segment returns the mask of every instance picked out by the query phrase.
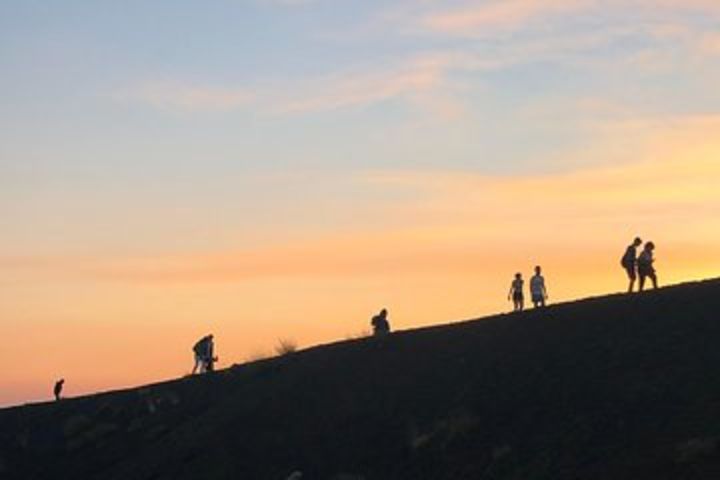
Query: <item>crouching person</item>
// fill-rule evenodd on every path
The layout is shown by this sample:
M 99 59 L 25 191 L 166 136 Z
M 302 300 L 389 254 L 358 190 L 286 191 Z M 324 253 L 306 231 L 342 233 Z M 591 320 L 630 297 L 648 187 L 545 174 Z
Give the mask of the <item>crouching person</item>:
M 372 317 L 371 321 L 371 325 L 373 329 L 374 336 L 384 336 L 390 333 L 390 325 L 388 319 L 388 313 L 386 309 L 382 309 L 380 313 Z
M 193 348 L 195 363 L 192 372 L 193 374 L 198 373 L 202 373 L 214 370 L 214 364 L 217 359 L 214 355 L 214 338 L 212 334 L 202 337 L 198 342 L 196 342 Z

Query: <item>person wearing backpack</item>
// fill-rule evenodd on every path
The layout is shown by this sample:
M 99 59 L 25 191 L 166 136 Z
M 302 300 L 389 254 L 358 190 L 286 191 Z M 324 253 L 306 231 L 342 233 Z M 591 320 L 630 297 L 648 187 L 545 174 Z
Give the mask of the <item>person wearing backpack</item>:
M 650 278 L 653 284 L 654 289 L 658 289 L 657 275 L 654 266 L 654 259 L 653 254 L 655 247 L 653 242 L 649 241 L 645 245 L 643 250 L 637 260 L 637 267 L 639 278 L 639 291 L 643 291 L 646 279 Z
M 214 361 L 213 354 L 214 346 L 213 335 L 211 334 L 202 338 L 193 346 L 193 350 L 195 359 L 195 364 L 192 371 L 192 374 L 199 373 L 203 373 L 207 371 L 212 371 L 214 366 Z
M 626 272 L 629 279 L 629 284 L 628 293 L 632 293 L 634 289 L 634 285 L 637 278 L 637 248 L 642 244 L 642 240 L 638 237 L 636 237 L 632 244 L 628 246 L 624 254 L 621 259 L 621 265 Z

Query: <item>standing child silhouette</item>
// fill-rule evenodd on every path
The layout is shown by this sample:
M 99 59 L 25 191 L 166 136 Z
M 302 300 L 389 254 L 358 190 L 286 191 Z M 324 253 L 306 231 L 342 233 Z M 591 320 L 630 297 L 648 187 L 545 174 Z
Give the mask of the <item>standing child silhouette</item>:
M 523 289 L 524 281 L 521 273 L 516 273 L 515 278 L 512 282 L 508 296 L 508 300 L 512 300 L 514 307 L 514 311 L 522 311 L 524 308 L 524 298 Z

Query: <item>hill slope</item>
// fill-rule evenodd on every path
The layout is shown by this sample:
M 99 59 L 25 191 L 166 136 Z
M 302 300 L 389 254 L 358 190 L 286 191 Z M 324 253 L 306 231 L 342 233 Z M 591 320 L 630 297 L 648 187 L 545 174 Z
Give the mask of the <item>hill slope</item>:
M 720 280 L 673 287 L 636 296 L 619 295 L 560 305 L 543 310 L 398 333 L 383 341 L 369 339 L 333 344 L 216 373 L 140 388 L 47 404 L 0 410 L 0 479 L 96 479 L 141 480 L 222 479 L 285 480 L 294 469 L 304 471 L 304 479 L 460 479 L 720 479 Z

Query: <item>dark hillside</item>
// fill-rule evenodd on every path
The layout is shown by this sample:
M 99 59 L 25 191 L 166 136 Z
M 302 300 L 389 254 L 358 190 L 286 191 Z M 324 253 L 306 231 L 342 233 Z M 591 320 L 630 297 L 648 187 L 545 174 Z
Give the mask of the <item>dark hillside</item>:
M 596 479 L 720 479 L 720 280 L 675 286 L 637 296 L 613 296 L 560 305 L 543 310 L 398 333 L 383 341 L 371 339 L 338 343 L 206 375 L 125 391 L 46 404 L 0 410 L 0 479 L 231 480 L 285 480 L 293 470 L 302 470 L 304 480 L 477 479 L 589 480 Z

